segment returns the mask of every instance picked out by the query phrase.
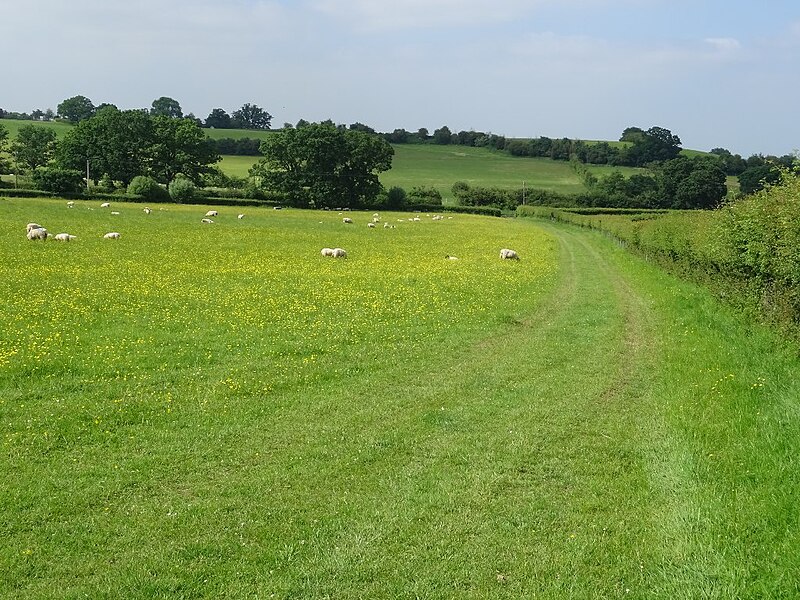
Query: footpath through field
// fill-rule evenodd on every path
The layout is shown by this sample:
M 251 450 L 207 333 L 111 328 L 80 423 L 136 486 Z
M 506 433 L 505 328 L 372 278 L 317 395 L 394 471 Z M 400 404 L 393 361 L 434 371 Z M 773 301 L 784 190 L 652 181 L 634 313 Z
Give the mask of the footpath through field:
M 598 233 L 550 223 L 539 224 L 560 245 L 560 275 L 554 289 L 524 315 L 442 362 L 392 385 L 403 369 L 387 365 L 386 379 L 372 379 L 369 389 L 357 385 L 349 392 L 355 404 L 380 390 L 380 402 L 332 421 L 318 418 L 306 423 L 308 439 L 339 439 L 335 453 L 321 449 L 292 474 L 291 490 L 339 489 L 315 517 L 328 524 L 327 531 L 304 527 L 330 543 L 324 550 L 283 560 L 277 587 L 302 597 L 583 598 L 671 598 L 796 597 L 800 592 L 800 563 L 796 500 L 800 487 L 795 457 L 800 455 L 797 404 L 800 376 L 796 357 L 768 333 L 749 328 L 698 288 L 677 280 L 629 254 Z

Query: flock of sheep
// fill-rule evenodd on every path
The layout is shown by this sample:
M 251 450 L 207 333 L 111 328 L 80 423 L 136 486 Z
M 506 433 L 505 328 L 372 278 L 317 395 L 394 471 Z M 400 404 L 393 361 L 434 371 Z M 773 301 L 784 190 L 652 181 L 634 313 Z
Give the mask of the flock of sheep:
M 72 241 L 78 237 L 65 232 L 52 235 L 42 226 L 35 222 L 27 223 L 27 239 L 31 241 L 53 239 L 57 241 Z M 347 258 L 347 252 L 341 248 L 326 248 L 321 249 L 321 257 L 342 258 Z M 500 250 L 500 259 L 519 260 L 518 252 L 505 248 Z M 209 210 L 200 221 L 205 224 L 213 224 L 211 217 L 217 217 L 219 213 L 215 210 Z M 374 228 L 381 220 L 379 214 L 375 213 L 367 224 L 369 228 Z M 104 234 L 103 239 L 120 239 L 121 233 L 113 231 Z M 353 224 L 353 219 L 349 217 L 343 217 L 343 224 Z M 440 215 L 432 215 L 432 221 L 440 220 L 444 218 Z M 153 211 L 148 207 L 144 207 L 143 212 L 149 215 Z M 421 221 L 420 217 L 416 216 L 407 219 L 409 221 Z M 100 205 L 101 208 L 110 208 L 110 203 L 105 202 Z M 74 208 L 74 202 L 70 200 L 67 204 L 68 208 Z M 454 256 L 446 255 L 447 260 L 459 260 Z M 393 228 L 396 226 L 384 223 L 383 228 Z M 238 214 L 237 218 L 240 220 L 244 218 L 245 214 Z M 405 219 L 398 219 L 399 223 L 407 220 Z M 113 210 L 111 214 L 120 214 Z

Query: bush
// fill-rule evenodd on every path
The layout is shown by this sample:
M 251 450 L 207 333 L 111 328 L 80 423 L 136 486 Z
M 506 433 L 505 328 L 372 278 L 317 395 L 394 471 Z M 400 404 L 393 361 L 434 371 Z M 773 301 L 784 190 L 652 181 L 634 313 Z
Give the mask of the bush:
M 186 177 L 177 177 L 169 185 L 169 196 L 177 203 L 191 202 L 197 195 L 197 189 L 194 183 Z
M 32 177 L 34 186 L 38 189 L 45 191 L 56 193 L 76 193 L 82 191 L 84 184 L 83 176 L 82 172 L 71 169 L 51 168 L 39 167 L 33 173 Z
M 127 190 L 127 194 L 138 196 L 146 200 L 153 202 L 164 202 L 169 201 L 170 197 L 167 191 L 151 177 L 147 176 L 136 176 L 130 183 Z
M 408 203 L 411 205 L 418 205 L 422 204 L 429 205 L 436 205 L 441 206 L 442 202 L 442 197 L 440 192 L 434 188 L 429 186 L 416 186 L 412 188 L 407 197 Z
M 401 210 L 407 205 L 407 195 L 405 190 L 401 187 L 397 186 L 393 186 L 387 191 L 385 203 L 387 210 Z

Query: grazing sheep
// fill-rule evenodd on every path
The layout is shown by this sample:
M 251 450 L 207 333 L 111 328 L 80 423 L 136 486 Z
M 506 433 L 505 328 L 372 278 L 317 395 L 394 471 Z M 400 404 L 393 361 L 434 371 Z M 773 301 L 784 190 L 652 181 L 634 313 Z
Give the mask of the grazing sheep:
M 120 233 L 116 232 L 108 232 L 110 233 L 106 233 L 103 237 L 105 239 L 118 239 L 121 237 Z
M 374 222 L 368 222 L 367 225 L 368 228 L 375 228 L 376 226 Z
M 373 216 L 373 218 L 379 218 L 379 213 L 374 213 Z
M 212 224 L 215 222 L 211 219 L 207 218 L 203 218 L 202 220 L 201 218 L 201 223 L 208 224 Z
M 48 236 L 48 233 L 46 229 L 41 227 L 31 228 L 27 233 L 27 239 L 32 241 L 41 239 L 42 240 L 46 240 Z
M 334 247 L 332 256 L 335 258 L 346 258 L 347 254 L 345 250 L 341 248 L 335 248 Z
M 67 233 L 59 233 L 54 236 L 55 241 L 66 241 L 68 242 L 74 240 L 78 236 L 71 235 Z
M 74 206 L 74 201 L 68 201 L 67 203 L 67 207 L 69 208 L 73 208 Z
M 110 203 L 109 202 L 105 202 L 100 205 L 101 208 L 106 208 L 110 207 Z
M 334 255 L 334 250 L 331 248 L 326 248 L 328 247 L 321 249 L 321 255 L 324 257 L 333 257 Z
M 206 217 L 218 216 L 218 211 L 214 210 L 210 210 L 205 214 L 205 218 Z
M 41 229 L 42 227 L 40 224 L 31 222 L 33 223 L 28 223 L 26 226 L 26 233 L 31 231 L 33 229 Z
M 148 215 L 151 214 L 152 210 L 148 207 L 144 207 L 143 210 L 144 213 Z
M 243 214 L 238 214 L 237 217 L 237 219 L 241 220 L 242 219 L 246 216 Z
M 449 260 L 459 260 L 458 257 L 453 256 L 449 255 L 446 255 L 445 258 Z
M 118 215 L 121 213 L 118 211 L 111 211 L 110 215 Z
M 279 206 L 274 206 L 273 209 L 276 210 L 280 210 L 284 207 L 277 205 Z
M 389 228 L 391 227 L 389 223 L 387 222 L 385 222 L 383 226 L 385 228 Z
M 347 224 L 351 224 L 353 223 L 352 219 L 348 217 L 344 217 L 343 219 L 343 223 Z
M 500 254 L 500 258 L 503 259 L 519 260 L 519 257 L 516 251 L 508 249 L 501 249 Z

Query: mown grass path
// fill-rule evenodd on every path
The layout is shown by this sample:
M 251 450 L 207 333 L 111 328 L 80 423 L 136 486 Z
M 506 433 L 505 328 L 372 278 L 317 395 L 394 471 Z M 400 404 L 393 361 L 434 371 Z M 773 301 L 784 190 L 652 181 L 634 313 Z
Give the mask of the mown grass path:
M 8 450 L 2 503 L 0 597 L 187 598 L 789 598 L 800 595 L 798 516 L 800 433 L 800 372 L 796 355 L 767 332 L 747 326 L 697 288 L 667 276 L 597 233 L 548 223 L 530 224 L 531 235 L 547 234 L 559 245 L 559 271 L 525 307 L 433 359 L 368 361 L 350 377 L 320 378 L 309 386 L 276 388 L 268 403 L 232 395 L 217 412 L 194 410 L 187 402 L 182 416 L 163 421 L 143 411 L 142 421 L 127 423 L 126 436 L 60 445 L 22 460 Z

